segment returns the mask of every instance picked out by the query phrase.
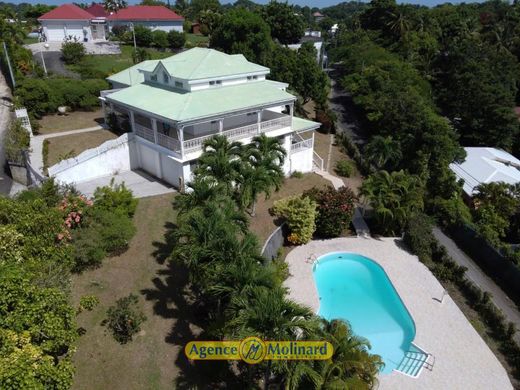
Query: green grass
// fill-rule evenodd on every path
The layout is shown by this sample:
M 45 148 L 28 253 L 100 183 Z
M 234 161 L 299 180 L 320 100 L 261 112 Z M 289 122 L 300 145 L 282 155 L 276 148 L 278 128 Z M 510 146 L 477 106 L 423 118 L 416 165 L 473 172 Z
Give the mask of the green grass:
M 39 42 L 38 38 L 34 38 L 26 37 L 25 39 L 24 37 L 23 43 L 27 45 L 30 44 L 38 43 Z
M 187 33 L 186 36 L 186 40 L 187 44 L 189 42 L 194 45 L 198 45 L 197 44 L 202 42 L 204 43 L 208 43 L 209 41 L 209 37 L 202 35 L 198 35 L 190 33 Z
M 134 48 L 130 45 L 121 45 L 121 54 L 117 55 L 86 55 L 79 64 L 67 66 L 71 70 L 77 72 L 87 77 L 87 71 L 90 77 L 103 78 L 123 70 L 133 65 L 132 55 Z M 171 56 L 173 53 L 169 51 L 161 51 L 151 48 L 145 49 L 150 53 L 151 59 L 159 59 Z

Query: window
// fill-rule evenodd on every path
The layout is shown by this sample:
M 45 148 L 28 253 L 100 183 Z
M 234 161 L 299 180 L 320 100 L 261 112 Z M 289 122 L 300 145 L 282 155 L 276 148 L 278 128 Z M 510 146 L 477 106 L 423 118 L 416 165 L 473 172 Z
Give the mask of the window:
M 156 82 L 157 82 L 157 75 L 153 74 L 155 75 L 151 75 L 151 81 Z
M 253 76 L 253 80 L 257 80 L 258 77 L 257 76 Z
M 163 72 L 163 80 L 165 84 L 166 82 L 166 85 L 169 81 L 169 77 L 167 73 L 165 72 Z
M 209 82 L 210 86 L 220 85 L 222 84 L 222 80 L 217 80 L 215 81 L 211 81 Z
M 209 82 L 210 86 L 211 86 L 215 85 L 215 81 L 211 81 Z
M 183 88 L 183 83 L 179 81 L 175 81 L 175 87 L 182 88 Z
M 251 76 L 247 76 L 247 80 L 252 80 L 253 77 Z
M 217 80 L 216 83 L 217 85 L 221 85 L 222 83 L 222 81 L 221 80 Z

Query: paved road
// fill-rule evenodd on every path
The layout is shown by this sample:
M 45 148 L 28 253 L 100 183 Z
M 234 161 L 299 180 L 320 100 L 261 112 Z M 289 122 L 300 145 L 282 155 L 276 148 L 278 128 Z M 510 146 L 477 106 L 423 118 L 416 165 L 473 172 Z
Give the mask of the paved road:
M 434 228 L 433 232 L 438 241 L 446 248 L 449 254 L 457 264 L 467 268 L 466 274 L 467 278 L 476 284 L 484 291 L 488 291 L 492 295 L 492 299 L 496 306 L 500 308 L 508 321 L 513 322 L 520 330 L 520 313 L 514 302 L 494 283 L 494 281 L 485 274 L 472 259 L 463 252 L 452 239 L 447 236 L 438 228 Z M 515 340 L 520 344 L 520 332 L 516 331 Z

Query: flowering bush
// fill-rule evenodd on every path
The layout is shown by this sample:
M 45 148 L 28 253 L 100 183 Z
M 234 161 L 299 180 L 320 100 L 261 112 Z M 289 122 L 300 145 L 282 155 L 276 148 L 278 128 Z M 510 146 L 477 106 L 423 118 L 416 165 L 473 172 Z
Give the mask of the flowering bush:
M 337 190 L 330 186 L 325 189 L 321 190 L 315 187 L 305 192 L 304 195 L 310 198 L 318 204 L 317 210 L 318 214 L 316 220 L 316 234 L 322 237 L 330 238 L 340 236 L 343 231 L 348 227 L 352 219 L 357 198 L 353 192 L 347 187 L 342 187 Z
M 81 227 L 86 209 L 93 206 L 93 201 L 88 199 L 82 195 L 76 195 L 68 194 L 63 198 L 58 207 L 59 210 L 63 212 L 64 218 L 64 230 L 56 236 L 59 242 L 64 239 L 71 240 L 71 230 Z

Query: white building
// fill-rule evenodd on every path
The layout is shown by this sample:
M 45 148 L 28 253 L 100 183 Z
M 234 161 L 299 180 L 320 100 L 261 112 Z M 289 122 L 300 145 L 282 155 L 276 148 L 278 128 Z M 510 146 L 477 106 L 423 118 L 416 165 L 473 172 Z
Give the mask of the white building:
M 266 80 L 270 69 L 247 61 L 243 55 L 228 55 L 212 49 L 195 48 L 165 59 L 146 61 L 107 78 L 115 89 L 102 92 L 102 100 L 105 113 L 115 113 L 119 121 L 128 120 L 135 144 L 131 149 L 132 169 L 139 168 L 179 188 L 189 181 L 205 141 L 218 133 L 247 145 L 255 135 L 262 134 L 279 139 L 286 149 L 287 157 L 282 170 L 288 175 L 295 171 L 308 172 L 313 169 L 314 150 L 314 132 L 321 124 L 293 116 L 294 96 L 286 92 L 287 84 Z M 321 159 L 316 154 L 317 166 Z
M 466 147 L 465 149 L 467 156 L 463 163 L 454 163 L 450 164 L 450 168 L 455 174 L 458 180 L 462 179 L 464 181 L 463 190 L 467 197 L 471 197 L 475 194 L 475 190 L 477 186 L 484 183 L 499 182 L 504 182 L 510 184 L 520 183 L 520 160 L 508 153 L 500 149 L 484 147 Z
M 153 30 L 162 30 L 168 32 L 172 30 L 182 32 L 184 19 L 169 9 L 163 6 L 130 6 L 120 10 L 116 13 L 108 14 L 100 4 L 93 3 L 90 7 L 83 9 L 73 4 L 65 4 L 54 9 L 41 16 L 38 20 L 42 26 L 42 33 L 47 41 L 62 41 L 70 36 L 82 41 L 103 41 L 107 39 L 107 34 L 114 26 L 123 25 L 143 25 Z

